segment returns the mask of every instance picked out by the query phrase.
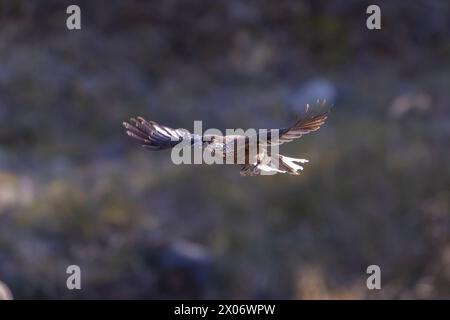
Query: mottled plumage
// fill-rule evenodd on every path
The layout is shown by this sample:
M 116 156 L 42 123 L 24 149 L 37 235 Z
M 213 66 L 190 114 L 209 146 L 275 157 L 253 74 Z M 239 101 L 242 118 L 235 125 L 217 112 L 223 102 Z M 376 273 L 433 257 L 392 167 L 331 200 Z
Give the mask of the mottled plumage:
M 303 170 L 302 164 L 309 160 L 292 158 L 272 153 L 273 147 L 299 138 L 305 134 L 318 130 L 327 118 L 328 110 L 313 116 L 308 115 L 308 105 L 306 116 L 298 120 L 290 127 L 278 129 L 274 132 L 269 130 L 266 138 L 258 134 L 253 136 L 239 135 L 201 135 L 193 134 L 184 129 L 173 129 L 159 124 L 153 121 L 147 121 L 141 117 L 131 119 L 123 124 L 129 136 L 141 142 L 142 146 L 154 150 L 161 150 L 173 148 L 183 141 L 190 141 L 191 147 L 201 147 L 212 156 L 222 157 L 225 163 L 226 158 L 232 156 L 234 164 L 244 164 L 240 174 L 250 176 L 263 174 L 280 173 L 299 174 L 298 170 Z

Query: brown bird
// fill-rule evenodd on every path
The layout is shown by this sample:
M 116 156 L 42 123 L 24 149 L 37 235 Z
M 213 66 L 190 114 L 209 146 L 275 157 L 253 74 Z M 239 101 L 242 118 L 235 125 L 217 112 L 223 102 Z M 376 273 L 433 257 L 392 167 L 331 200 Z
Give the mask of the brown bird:
M 286 173 L 298 175 L 303 168 L 300 164 L 308 162 L 308 160 L 288 157 L 273 151 L 275 146 L 292 141 L 308 133 L 318 130 L 327 118 L 329 110 L 312 116 L 308 114 L 309 105 L 306 105 L 306 116 L 298 120 L 291 126 L 286 128 L 269 130 L 266 136 L 259 133 L 251 135 L 204 135 L 194 134 L 184 129 L 173 129 L 159 124 L 153 121 L 148 121 L 141 117 L 131 118 L 129 122 L 123 122 L 127 134 L 142 143 L 142 146 L 154 150 L 161 150 L 174 148 L 184 141 L 191 142 L 189 147 L 202 148 L 208 156 L 222 158 L 226 163 L 239 164 L 244 164 L 240 172 L 242 176 L 266 175 L 277 173 Z M 324 100 L 322 106 L 326 105 Z

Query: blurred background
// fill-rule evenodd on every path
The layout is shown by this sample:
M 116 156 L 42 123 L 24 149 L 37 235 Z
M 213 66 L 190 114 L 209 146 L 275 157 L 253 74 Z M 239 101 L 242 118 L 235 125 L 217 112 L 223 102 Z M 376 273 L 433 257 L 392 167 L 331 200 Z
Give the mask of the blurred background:
M 118 299 L 218 298 L 235 299 L 413 299 L 450 298 L 450 40 L 450 2 L 443 0 L 375 1 L 381 8 L 382 30 L 372 32 L 366 28 L 366 8 L 374 1 L 248 1 L 238 0 L 216 1 L 56 1 L 13 0 L 0 2 L 0 277 L 17 299 Z M 193 129 L 193 120 L 203 120 L 203 128 L 276 128 L 290 124 L 306 103 L 325 98 L 335 105 L 323 129 L 281 148 L 281 153 L 310 160 L 301 176 L 284 175 L 243 178 L 235 166 L 173 165 L 168 152 L 148 152 L 126 136 L 120 122 L 138 114 L 169 126 Z M 66 27 L 66 6 L 76 3 L 81 7 L 81 31 L 69 31 Z M 82 269 L 82 290 L 68 291 L 66 268 L 74 263 Z M 372 264 L 380 265 L 382 291 L 366 289 L 366 268 Z

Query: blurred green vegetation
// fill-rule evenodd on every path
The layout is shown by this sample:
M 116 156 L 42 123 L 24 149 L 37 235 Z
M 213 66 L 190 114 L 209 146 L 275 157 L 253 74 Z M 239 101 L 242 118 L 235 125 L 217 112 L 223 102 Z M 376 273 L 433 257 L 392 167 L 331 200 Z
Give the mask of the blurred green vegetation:
M 365 29 L 365 1 L 263 1 L 258 5 L 236 0 L 202 3 L 183 1 L 122 1 L 102 2 L 78 1 L 82 11 L 82 31 L 70 32 L 65 29 L 65 3 L 60 1 L 2 1 L 0 8 L 0 237 L 0 280 L 8 284 L 16 298 L 421 298 L 450 298 L 450 151 L 447 144 L 450 140 L 448 27 L 450 8 L 446 1 L 382 2 L 383 30 L 372 33 Z M 203 120 L 203 128 L 278 127 L 291 123 L 296 112 L 287 106 L 291 93 L 318 75 L 329 80 L 338 92 L 330 117 L 322 130 L 281 148 L 281 153 L 310 160 L 301 176 L 240 177 L 238 166 L 173 166 L 169 152 L 148 152 L 127 139 L 120 122 L 138 114 L 170 126 L 192 129 L 194 120 Z M 65 289 L 67 265 L 79 264 L 83 273 L 83 290 L 75 292 Z M 382 268 L 382 291 L 373 292 L 366 289 L 366 267 L 374 263 Z

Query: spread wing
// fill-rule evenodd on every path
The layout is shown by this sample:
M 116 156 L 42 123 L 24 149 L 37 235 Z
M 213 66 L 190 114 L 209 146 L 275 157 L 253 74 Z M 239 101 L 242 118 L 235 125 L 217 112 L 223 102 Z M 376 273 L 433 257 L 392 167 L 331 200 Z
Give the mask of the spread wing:
M 184 129 L 173 129 L 159 124 L 153 121 L 147 121 L 141 117 L 136 118 L 131 118 L 129 122 L 123 122 L 127 135 L 141 142 L 144 147 L 154 150 L 160 150 L 172 148 L 186 139 L 192 140 L 195 137 L 190 132 Z
M 266 134 L 259 133 L 255 136 L 240 136 L 239 140 L 245 139 L 245 147 L 247 148 L 250 143 L 255 143 L 256 140 L 259 145 L 263 146 L 274 145 L 278 145 L 289 142 L 299 138 L 303 135 L 318 130 L 325 122 L 330 111 L 331 106 L 327 104 L 326 100 L 321 100 L 317 99 L 315 106 L 326 110 L 324 111 L 313 114 L 309 113 L 310 104 L 307 104 L 305 110 L 305 116 L 296 121 L 292 126 L 286 128 L 266 130 Z
M 259 147 L 262 147 L 270 145 L 278 145 L 289 142 L 299 138 L 303 135 L 318 130 L 325 122 L 328 116 L 329 110 L 315 115 L 308 115 L 309 104 L 307 107 L 307 115 L 297 121 L 290 127 L 278 129 L 267 130 L 267 135 L 260 135 L 259 133 L 256 135 L 229 135 L 222 137 L 214 136 L 212 140 L 214 143 L 207 145 L 207 148 L 213 149 L 222 149 L 224 155 L 242 149 L 248 149 L 251 144 L 256 144 L 259 152 Z M 321 105 L 325 107 L 325 100 Z M 274 130 L 279 134 L 272 134 Z M 203 137 L 204 141 L 206 136 Z
M 314 116 L 308 116 L 304 118 L 297 120 L 291 127 L 278 129 L 278 138 L 276 135 L 272 135 L 270 131 L 267 134 L 267 144 L 271 145 L 287 143 L 299 138 L 303 135 L 318 130 L 328 117 L 328 111 L 327 111 Z
M 267 135 L 261 135 L 259 134 L 251 136 L 241 135 L 228 135 L 224 137 L 214 137 L 215 143 L 209 144 L 207 148 L 218 150 L 222 150 L 224 156 L 233 152 L 235 153 L 244 149 L 248 151 L 250 145 L 255 144 L 258 152 L 260 147 L 264 147 L 270 145 L 278 145 L 289 142 L 299 138 L 303 135 L 318 130 L 325 122 L 328 116 L 328 111 L 315 115 L 310 115 L 296 121 L 292 126 L 287 128 L 275 129 L 278 134 L 273 134 L 273 130 L 267 130 Z

